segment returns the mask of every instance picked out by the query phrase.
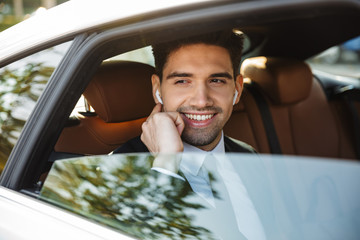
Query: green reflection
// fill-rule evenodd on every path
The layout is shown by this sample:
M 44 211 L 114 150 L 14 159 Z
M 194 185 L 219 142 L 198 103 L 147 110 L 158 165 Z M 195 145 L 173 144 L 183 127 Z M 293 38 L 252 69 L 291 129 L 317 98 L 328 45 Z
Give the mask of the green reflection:
M 15 70 L 11 70 L 7 68 L 0 71 L 0 152 L 0 174 L 18 137 L 30 112 L 29 106 L 32 106 L 31 103 L 35 103 L 43 90 L 49 78 L 54 70 L 54 68 L 45 66 L 41 63 L 37 63 L 35 64 L 28 64 Z
M 189 209 L 198 210 L 206 208 L 201 204 L 194 202 L 190 196 L 194 194 L 188 183 L 176 178 L 151 170 L 153 157 L 148 155 L 114 155 L 106 158 L 92 157 L 70 160 L 57 161 L 52 168 L 41 192 L 41 197 L 63 207 L 92 219 L 99 221 L 131 235 L 143 239 L 215 239 L 209 230 L 194 223 L 195 219 L 194 215 L 187 213 Z

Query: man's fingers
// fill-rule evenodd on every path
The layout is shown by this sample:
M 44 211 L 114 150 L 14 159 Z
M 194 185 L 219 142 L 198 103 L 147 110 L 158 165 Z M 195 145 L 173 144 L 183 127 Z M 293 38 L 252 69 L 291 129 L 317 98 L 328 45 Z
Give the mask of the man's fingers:
M 142 132 L 141 139 L 151 152 L 180 152 L 183 150 L 183 146 L 180 135 L 183 131 L 184 127 L 184 122 L 181 116 L 178 112 L 160 112 L 161 106 L 159 103 L 153 110 L 147 121 L 143 123 L 142 128 Z
M 179 134 L 181 136 L 182 133 L 185 126 L 185 124 L 180 114 L 181 113 L 175 112 L 167 112 L 163 114 L 167 115 L 172 120 L 175 126 L 176 127 Z
M 182 133 L 184 129 L 185 125 L 184 121 L 181 116 L 179 112 L 178 114 L 177 112 L 176 117 L 174 122 L 176 127 L 178 131 L 180 136 L 181 136 Z
M 169 116 L 173 121 L 175 125 L 180 136 L 181 136 L 182 133 L 184 129 L 185 125 L 183 120 L 181 117 L 180 113 L 176 112 L 165 112 L 162 114 Z M 156 113 L 160 113 L 162 109 L 162 104 L 158 103 L 157 103 L 153 109 L 151 113 L 148 118 L 149 121 Z

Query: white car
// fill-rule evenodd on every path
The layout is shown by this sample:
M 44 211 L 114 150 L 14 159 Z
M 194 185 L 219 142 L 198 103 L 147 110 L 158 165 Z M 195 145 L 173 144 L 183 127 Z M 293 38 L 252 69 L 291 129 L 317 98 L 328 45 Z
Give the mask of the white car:
M 221 1 L 163 1 L 73 0 L 34 16 L 0 33 L 0 172 L 0 239 L 252 239 L 360 239 L 360 120 L 360 83 L 357 77 L 337 75 L 316 69 L 307 61 L 323 51 L 360 35 L 360 29 L 355 23 L 360 21 L 360 0 L 326 1 L 321 0 Z M 258 154 L 228 153 L 211 157 L 204 162 L 206 188 L 200 189 L 189 182 L 190 176 L 185 173 L 171 174 L 152 169 L 153 156 L 149 153 L 111 154 L 113 150 L 141 133 L 141 125 L 154 107 L 150 77 L 155 69 L 150 45 L 223 29 L 232 29 L 245 37 L 241 71 L 246 81 L 240 103 L 234 106 L 233 114 L 223 131 L 226 135 L 248 143 L 256 149 Z M 166 156 L 169 161 L 174 158 L 191 159 L 205 157 L 197 154 L 177 154 Z

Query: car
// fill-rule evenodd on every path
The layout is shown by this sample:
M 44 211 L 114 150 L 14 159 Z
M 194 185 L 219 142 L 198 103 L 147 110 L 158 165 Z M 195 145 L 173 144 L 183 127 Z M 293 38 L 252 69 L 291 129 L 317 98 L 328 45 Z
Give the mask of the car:
M 360 165 L 359 92 L 360 88 L 359 59 L 352 60 L 350 65 L 331 65 L 334 61 L 322 61 L 325 55 L 317 56 L 329 48 L 338 46 L 360 36 L 360 29 L 353 23 L 360 22 L 360 0 L 348 0 L 194 1 L 145 1 L 135 0 L 126 3 L 115 0 L 72 0 L 36 15 L 0 33 L 0 124 L 0 165 L 2 173 L 0 179 L 0 239 L 62 239 L 66 238 L 103 239 L 360 239 L 359 196 Z M 178 160 L 204 158 L 203 154 L 168 154 L 163 158 L 147 153 L 113 154 L 114 150 L 132 138 L 141 134 L 141 126 L 155 105 L 152 96 L 150 78 L 155 69 L 150 46 L 155 44 L 230 28 L 245 38 L 241 71 L 245 82 L 240 102 L 234 106 L 233 114 L 223 131 L 226 135 L 248 143 L 256 149 L 257 154 L 231 153 L 206 156 L 205 190 L 200 190 L 189 183 L 190 175 L 154 170 L 152 162 L 163 159 L 172 164 L 177 164 Z

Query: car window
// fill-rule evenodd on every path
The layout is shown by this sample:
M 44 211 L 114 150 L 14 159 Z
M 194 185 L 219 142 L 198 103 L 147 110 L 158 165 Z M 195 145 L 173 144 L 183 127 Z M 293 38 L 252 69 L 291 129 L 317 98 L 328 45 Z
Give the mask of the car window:
M 26 121 L 35 106 L 37 100 L 43 91 L 51 75 L 56 67 L 60 62 L 62 58 L 65 54 L 71 43 L 68 42 L 63 44 L 47 49 L 22 59 L 6 66 L 0 69 L 0 156 L 0 172 L 1 172 L 8 158 L 12 149 L 15 144 Z
M 343 239 L 359 239 L 360 231 L 358 227 L 360 203 L 360 190 L 357 184 L 360 180 L 360 164 L 352 162 L 289 156 L 243 154 L 219 154 L 213 155 L 191 154 L 153 156 L 149 154 L 113 154 L 113 155 L 85 157 L 55 161 L 40 193 L 39 198 L 139 239 L 292 239 L 331 239 L 339 236 Z M 186 167 L 188 163 L 204 160 L 195 173 Z M 167 168 L 169 163 L 175 164 L 175 168 Z M 180 169 L 177 173 L 169 169 Z M 160 161 L 166 162 L 163 168 Z
M 356 37 L 339 45 L 332 47 L 308 60 L 308 62 L 312 67 L 313 69 L 322 71 L 341 76 L 350 77 L 360 79 L 360 36 Z

